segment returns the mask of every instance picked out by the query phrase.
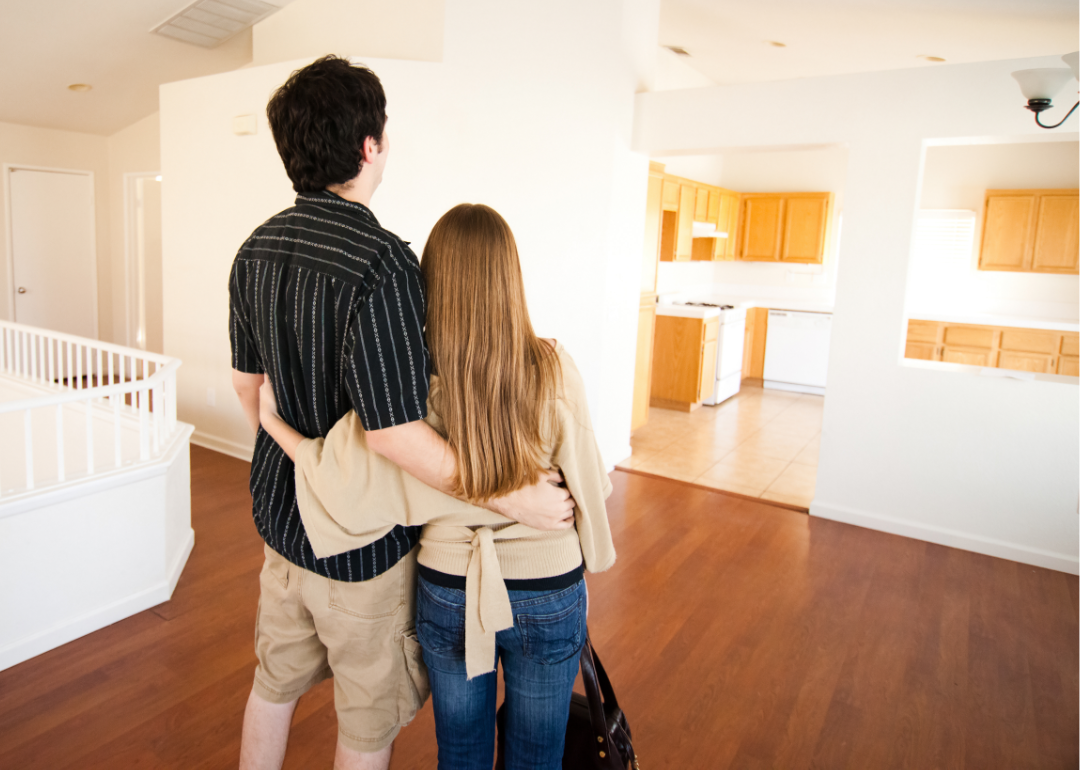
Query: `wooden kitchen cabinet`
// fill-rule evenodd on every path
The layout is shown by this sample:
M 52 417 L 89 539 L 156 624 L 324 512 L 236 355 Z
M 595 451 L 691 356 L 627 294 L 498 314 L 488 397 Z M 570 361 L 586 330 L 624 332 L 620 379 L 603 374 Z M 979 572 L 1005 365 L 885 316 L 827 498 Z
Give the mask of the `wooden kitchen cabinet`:
M 661 223 L 663 214 L 664 164 L 651 162 L 649 171 L 644 246 L 642 258 L 642 267 L 633 395 L 631 431 L 647 423 L 650 395 L 658 262 L 660 255 Z
M 688 411 L 696 409 L 704 399 L 712 395 L 715 384 L 716 360 L 718 345 L 719 317 L 705 319 L 658 315 L 655 320 L 651 393 L 651 406 Z
M 756 261 L 821 264 L 825 253 L 832 199 L 832 193 L 754 193 L 741 195 L 737 243 L 734 251 L 736 258 L 746 261 Z
M 662 207 L 660 225 L 660 261 L 682 261 L 691 259 L 693 245 L 693 224 L 697 193 L 696 186 L 678 178 L 665 175 L 662 182 Z
M 631 432 L 647 423 L 649 410 L 653 359 L 656 312 L 656 296 L 642 294 L 639 309 L 634 386 L 633 392 Z
M 908 325 L 905 358 L 936 361 L 1040 373 L 1080 376 L 1080 334 L 1073 332 L 928 321 L 911 319 Z
M 1070 274 L 1080 274 L 1080 193 L 1076 190 L 986 190 L 979 261 L 979 270 Z
M 699 222 L 709 222 L 709 189 L 705 187 L 697 187 L 695 194 L 694 221 Z
M 727 237 L 705 238 L 693 238 L 692 259 L 696 261 L 714 261 L 731 260 L 735 258 L 736 233 L 738 222 L 739 202 L 740 198 L 739 193 L 721 188 L 714 188 L 709 192 L 710 208 L 710 222 L 714 224 L 719 232 L 726 233 Z
M 744 341 L 744 356 L 742 370 L 742 379 L 763 379 L 763 373 L 769 308 L 751 308 L 747 310 Z
M 697 194 L 696 188 L 691 184 L 681 184 L 680 189 L 680 196 L 678 226 L 675 255 L 676 262 L 691 259 L 692 250 L 694 211 Z

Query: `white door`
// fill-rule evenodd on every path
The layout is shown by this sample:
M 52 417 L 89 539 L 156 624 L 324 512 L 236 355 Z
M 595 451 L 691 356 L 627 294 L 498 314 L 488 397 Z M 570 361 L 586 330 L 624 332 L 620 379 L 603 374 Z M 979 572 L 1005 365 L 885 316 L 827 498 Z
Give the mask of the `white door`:
M 87 174 L 16 169 L 10 169 L 11 213 L 15 322 L 91 338 L 97 338 L 97 285 L 94 237 L 93 178 Z

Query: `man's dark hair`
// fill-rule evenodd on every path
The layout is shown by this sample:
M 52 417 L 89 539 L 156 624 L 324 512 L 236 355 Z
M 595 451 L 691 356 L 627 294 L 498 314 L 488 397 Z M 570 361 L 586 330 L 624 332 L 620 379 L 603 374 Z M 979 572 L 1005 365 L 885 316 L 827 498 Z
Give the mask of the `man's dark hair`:
M 319 191 L 330 185 L 345 183 L 356 176 L 362 163 L 362 150 L 365 139 L 370 136 L 381 142 L 386 120 L 386 98 L 378 77 L 368 68 L 351 64 L 347 59 L 328 55 L 297 71 L 274 93 L 267 107 L 267 115 L 280 157 L 296 192 Z

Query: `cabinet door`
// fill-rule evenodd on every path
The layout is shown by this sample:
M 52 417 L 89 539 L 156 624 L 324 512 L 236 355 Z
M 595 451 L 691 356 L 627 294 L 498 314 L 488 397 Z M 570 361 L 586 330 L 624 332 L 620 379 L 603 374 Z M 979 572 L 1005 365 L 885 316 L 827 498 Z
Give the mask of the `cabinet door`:
M 650 174 L 648 181 L 647 204 L 641 283 L 640 292 L 654 294 L 656 290 L 657 264 L 660 254 L 660 240 L 662 213 L 662 191 L 663 181 L 661 177 Z
M 743 196 L 741 207 L 741 224 L 738 235 L 739 239 L 738 251 L 739 259 L 750 261 L 778 261 L 780 257 L 781 228 L 783 223 L 783 208 L 784 202 L 781 196 L 756 196 Z
M 939 360 L 937 356 L 938 351 L 938 347 L 935 343 L 917 342 L 909 340 L 905 348 L 905 358 L 920 360 Z
M 1069 356 L 1061 355 L 1058 360 L 1057 373 L 1064 375 L 1076 377 L 1080 376 L 1080 357 L 1074 356 Z
M 1035 272 L 1066 274 L 1078 274 L 1078 253 L 1080 249 L 1080 239 L 1077 234 L 1080 229 L 1080 198 L 1075 194 L 1060 195 L 1044 194 L 1039 196 L 1036 228 L 1031 270 Z
M 1057 364 L 1052 355 L 1019 352 L 1002 350 L 999 355 L 997 368 L 1040 373 L 1054 373 Z
M 704 343 L 701 348 L 701 359 L 698 392 L 696 402 L 700 402 L 712 396 L 716 382 L 716 373 L 718 340 L 715 338 Z
M 1080 376 L 1080 335 L 1073 333 L 1064 333 L 1060 348 L 1060 354 L 1058 358 L 1057 373 L 1070 376 Z
M 815 195 L 813 196 L 786 196 L 784 200 L 784 224 L 782 242 L 781 260 L 786 262 L 809 263 L 822 263 L 824 257 L 826 229 L 828 219 L 830 195 Z
M 675 261 L 689 260 L 692 255 L 692 247 L 693 217 L 696 198 L 696 188 L 692 185 L 680 185 L 680 192 L 678 218 L 678 229 L 676 242 Z
M 991 353 L 990 349 L 950 347 L 946 344 L 941 360 L 951 363 L 956 363 L 976 366 L 987 367 L 994 366 L 990 361 Z
M 703 324 L 701 319 L 660 315 L 656 317 L 650 394 L 652 399 L 683 404 L 696 403 L 700 385 L 700 367 L 703 342 Z
M 708 217 L 707 221 L 716 225 L 718 229 L 722 229 L 719 218 L 721 203 L 721 193 L 717 190 L 710 190 L 708 197 Z
M 656 297 L 652 294 L 643 294 L 639 308 L 637 343 L 632 409 L 632 419 L 631 430 L 633 431 L 647 422 L 648 416 L 651 382 L 653 347 L 656 313 Z
M 1028 270 L 1031 263 L 1032 239 L 1037 203 L 1037 195 L 994 195 L 988 192 L 984 209 L 983 236 L 978 269 L 986 270 L 1017 271 Z
M 694 221 L 703 222 L 708 222 L 709 202 L 709 192 L 707 188 L 699 187 L 695 193 Z
M 663 181 L 662 196 L 663 209 L 677 211 L 679 207 L 680 184 L 675 180 L 665 178 Z
M 717 251 L 717 259 L 731 260 L 735 259 L 736 250 L 739 208 L 739 198 L 736 194 L 721 193 L 720 197 L 717 227 L 719 231 L 727 233 L 727 238 L 718 238 Z

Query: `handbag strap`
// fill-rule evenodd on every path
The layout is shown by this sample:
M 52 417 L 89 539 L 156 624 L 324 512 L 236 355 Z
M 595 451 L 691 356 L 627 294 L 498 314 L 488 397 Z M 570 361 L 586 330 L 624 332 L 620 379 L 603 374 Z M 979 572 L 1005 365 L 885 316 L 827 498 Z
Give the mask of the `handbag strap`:
M 596 668 L 591 640 L 587 633 L 585 643 L 580 654 L 580 667 L 590 713 L 590 720 L 595 734 L 608 740 L 607 720 L 605 715 L 603 698 Z
M 589 645 L 599 686 L 603 699 L 604 705 L 613 711 L 619 709 L 618 703 L 612 686 L 609 678 L 598 655 L 589 640 Z

